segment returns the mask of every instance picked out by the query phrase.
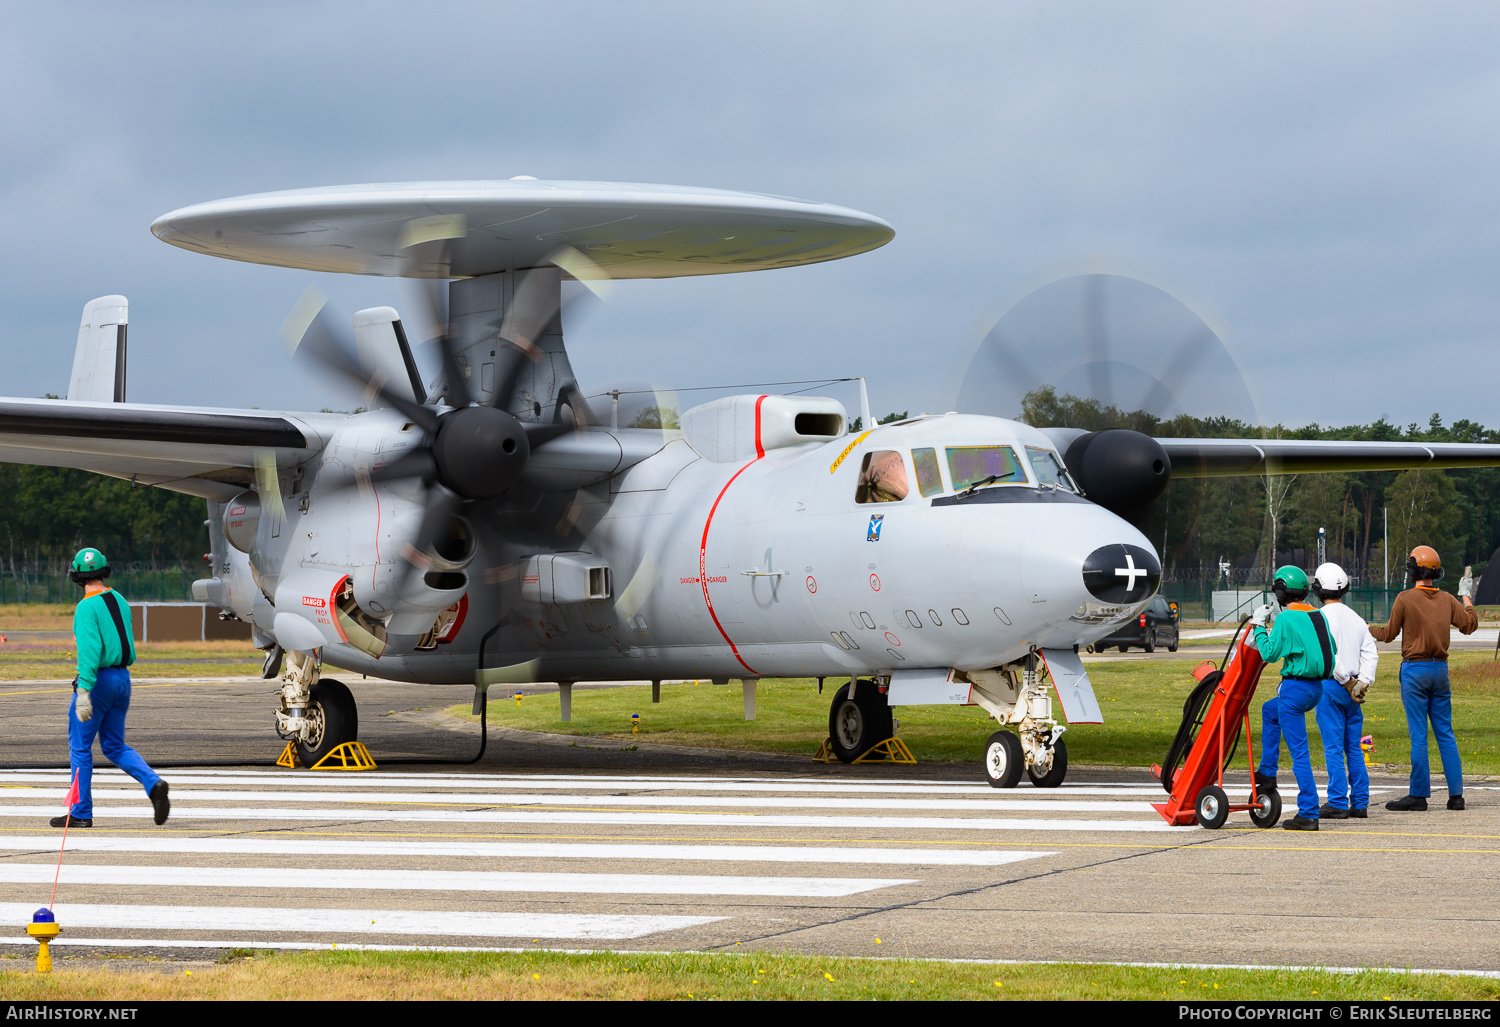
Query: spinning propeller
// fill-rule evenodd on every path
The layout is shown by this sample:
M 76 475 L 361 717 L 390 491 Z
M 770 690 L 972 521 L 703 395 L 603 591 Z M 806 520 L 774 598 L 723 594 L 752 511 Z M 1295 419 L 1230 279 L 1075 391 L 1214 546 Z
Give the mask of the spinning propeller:
M 1218 334 L 1185 303 L 1156 286 L 1119 274 L 1086 274 L 1063 278 L 1038 288 L 979 324 L 980 340 L 959 386 L 957 409 L 1025 420 L 1047 429 L 1058 444 L 1070 472 L 1091 500 L 1123 516 L 1134 515 L 1162 493 L 1171 478 L 1171 460 L 1148 432 L 1182 414 L 1210 415 L 1257 424 L 1259 419 L 1246 379 Z
M 295 351 L 304 353 L 363 392 L 367 406 L 379 401 L 400 412 L 422 430 L 422 442 L 389 463 L 361 469 L 334 488 L 368 487 L 373 483 L 403 480 L 420 480 L 425 490 L 424 511 L 417 534 L 402 551 L 407 565 L 396 583 L 398 592 L 412 566 L 424 572 L 442 562 L 441 547 L 444 540 L 464 535 L 459 518 L 465 506 L 498 497 L 513 487 L 525 471 L 533 451 L 576 427 L 575 420 L 547 424 L 523 422 L 511 413 L 525 365 L 542 354 L 535 342 L 561 315 L 558 271 L 542 269 L 526 273 L 517 283 L 514 300 L 500 329 L 502 351 L 492 395 L 485 401 L 473 390 L 471 379 L 462 373 L 457 342 L 443 302 L 444 281 L 425 280 L 422 289 L 441 356 L 443 388 L 437 402 L 413 396 L 406 382 L 392 383 L 382 371 L 369 372 L 358 359 L 355 338 L 345 322 L 330 311 L 325 297 L 310 288 L 294 310 L 283 331 Z

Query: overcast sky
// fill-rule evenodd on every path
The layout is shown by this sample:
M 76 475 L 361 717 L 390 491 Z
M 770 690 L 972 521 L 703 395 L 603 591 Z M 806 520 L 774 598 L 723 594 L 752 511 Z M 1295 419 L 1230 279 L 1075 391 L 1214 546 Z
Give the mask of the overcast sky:
M 1126 271 L 1170 290 L 1222 332 L 1268 421 L 1424 421 L 1434 410 L 1500 427 L 1500 131 L 1500 8 L 1476 4 L 758 3 L 417 4 L 5 4 L 0 49 L 0 346 L 7 395 L 65 392 L 81 307 L 90 297 L 118 291 L 131 299 L 131 400 L 302 409 L 348 404 L 284 355 L 275 330 L 313 279 L 346 310 L 405 299 L 397 281 L 340 278 L 212 259 L 161 244 L 147 228 L 159 214 L 192 203 L 252 192 L 340 183 L 531 176 L 697 185 L 792 195 L 867 210 L 895 226 L 895 241 L 873 253 L 811 268 L 627 284 L 568 337 L 584 388 L 643 378 L 675 387 L 866 374 L 875 410 L 948 410 L 983 318 L 1052 278 L 1089 269 Z

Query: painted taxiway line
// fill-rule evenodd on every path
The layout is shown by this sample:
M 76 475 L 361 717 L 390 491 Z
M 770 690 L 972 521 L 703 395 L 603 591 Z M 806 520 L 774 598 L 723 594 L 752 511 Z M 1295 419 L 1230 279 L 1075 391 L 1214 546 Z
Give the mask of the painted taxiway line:
M 538 842 L 486 842 L 334 840 L 275 837 L 116 837 L 72 832 L 67 838 L 67 851 L 239 855 L 298 855 L 436 857 L 506 859 L 581 859 L 804 863 L 895 865 L 904 870 L 932 866 L 998 866 L 1057 854 L 1049 851 L 898 848 L 865 848 L 834 846 L 604 843 Z M 0 836 L 0 851 L 54 853 L 60 842 L 59 834 L 32 836 Z
M 589 807 L 753 807 L 769 809 L 932 810 L 962 811 L 980 814 L 991 811 L 1038 813 L 1073 812 L 1116 813 L 1153 813 L 1149 802 L 1100 799 L 1017 799 L 994 794 L 968 799 L 948 799 L 924 797 L 880 798 L 757 795 L 745 797 L 690 795 L 599 795 L 558 793 L 470 794 L 434 792 L 340 792 L 172 789 L 174 810 L 189 809 L 183 803 L 209 802 L 346 803 L 390 803 L 424 805 Z M 143 793 L 138 789 L 95 788 L 94 799 L 140 799 Z M 6 789 L 6 799 L 52 798 L 41 789 Z
M 676 813 L 645 810 L 621 813 L 525 810 L 330 809 L 173 806 L 172 821 L 191 820 L 238 821 L 340 821 L 410 823 L 476 823 L 522 825 L 558 824 L 611 826 L 766 827 L 841 830 L 1003 831 L 1066 832 L 1118 832 L 1171 833 L 1200 830 L 1196 827 L 1174 827 L 1159 819 L 1122 820 L 1001 817 L 821 816 L 786 814 Z M 95 819 L 141 819 L 153 816 L 150 806 L 143 804 L 125 807 L 95 806 Z M 0 817 L 41 817 L 48 808 L 31 806 L 0 806 Z
M 109 866 L 68 864 L 60 877 L 68 885 L 99 885 L 286 889 L 316 877 L 318 890 L 381 890 L 632 895 L 708 895 L 782 897 L 843 897 L 894 886 L 915 883 L 917 879 L 771 877 L 458 871 L 417 871 L 289 867 Z M 56 868 L 50 864 L 11 864 L 0 865 L 0 884 L 51 884 Z
M 53 907 L 59 923 L 81 927 L 134 930 L 206 930 L 242 932 L 435 935 L 459 937 L 506 937 L 591 938 L 621 940 L 711 923 L 727 918 L 702 916 L 445 911 L 252 907 L 234 906 L 113 905 L 64 902 Z M 0 903 L 0 922 L 27 923 L 35 907 L 22 903 Z

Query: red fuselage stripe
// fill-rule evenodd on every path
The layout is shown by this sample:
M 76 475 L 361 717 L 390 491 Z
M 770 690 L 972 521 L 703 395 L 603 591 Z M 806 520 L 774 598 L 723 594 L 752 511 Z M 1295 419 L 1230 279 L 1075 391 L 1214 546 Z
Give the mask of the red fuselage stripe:
M 709 592 L 706 559 L 706 548 L 709 531 L 719 504 L 730 487 L 743 472 L 764 456 L 764 450 L 761 438 L 761 406 L 766 396 L 759 396 L 755 408 L 755 432 L 756 458 L 742 467 L 726 483 L 714 501 L 706 521 L 700 544 L 700 555 L 699 578 L 706 606 L 716 628 L 729 646 L 740 664 L 752 674 L 758 674 L 744 659 L 718 619 Z

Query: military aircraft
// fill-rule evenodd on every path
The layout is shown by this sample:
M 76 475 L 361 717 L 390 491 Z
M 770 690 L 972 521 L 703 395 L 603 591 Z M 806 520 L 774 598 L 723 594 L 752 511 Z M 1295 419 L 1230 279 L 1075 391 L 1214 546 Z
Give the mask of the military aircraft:
M 850 434 L 844 405 L 830 398 L 761 394 L 722 397 L 682 412 L 679 430 L 606 425 L 585 400 L 565 349 L 559 312 L 565 280 L 599 290 L 624 280 L 776 269 L 852 256 L 885 245 L 895 234 L 879 217 L 827 204 L 711 189 L 526 179 L 349 186 L 262 194 L 190 206 L 162 216 L 151 229 L 164 242 L 214 256 L 317 271 L 413 278 L 427 284 L 443 371 L 429 384 L 420 376 L 406 325 L 392 307 L 361 310 L 345 323 L 309 294 L 283 331 L 300 352 L 364 390 L 366 411 L 344 414 L 145 405 L 125 401 L 128 303 L 106 296 L 85 306 L 67 400 L 0 399 L 0 460 L 81 468 L 206 499 L 212 575 L 193 584 L 193 596 L 248 624 L 280 688 L 276 724 L 307 766 L 359 733 L 352 691 L 321 672 L 329 666 L 417 684 L 475 682 L 477 707 L 491 685 L 541 680 L 562 683 L 564 711 L 577 680 L 741 679 L 749 716 L 760 677 L 848 677 L 830 701 L 830 747 L 846 763 L 893 735 L 893 706 L 978 704 L 1002 725 L 984 745 L 984 775 L 996 786 L 1060 784 L 1066 773 L 1065 729 L 1103 719 L 1077 652 L 1143 610 L 1160 585 L 1161 561 L 1151 542 L 1126 520 L 1176 477 L 1500 465 L 1500 446 L 1153 438 L 1126 430 L 1083 432 L 960 413 L 913 417 Z

